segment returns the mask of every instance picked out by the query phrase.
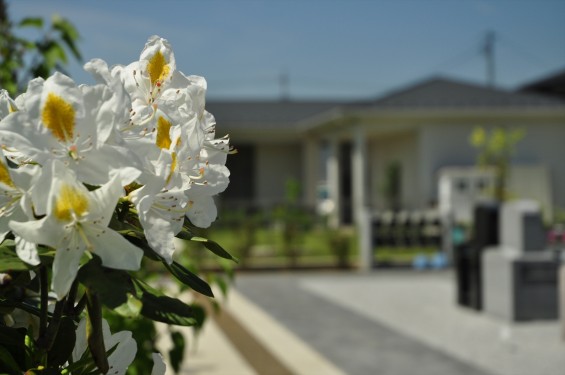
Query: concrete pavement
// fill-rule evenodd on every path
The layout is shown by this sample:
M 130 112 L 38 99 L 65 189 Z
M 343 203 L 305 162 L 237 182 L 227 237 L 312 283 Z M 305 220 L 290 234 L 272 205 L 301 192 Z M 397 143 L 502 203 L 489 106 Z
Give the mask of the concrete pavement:
M 227 312 L 291 374 L 323 374 L 434 375 L 565 375 L 565 344 L 560 337 L 560 324 L 556 321 L 544 322 L 508 323 L 481 313 L 458 307 L 455 303 L 455 286 L 451 272 L 375 271 L 365 274 L 340 272 L 314 273 L 262 273 L 237 275 L 236 284 L 224 305 Z M 181 374 L 244 375 L 262 373 L 270 374 L 262 367 L 254 367 L 253 358 L 246 357 L 238 339 L 225 334 L 216 322 L 210 321 L 198 342 L 198 350 L 187 353 L 188 360 Z

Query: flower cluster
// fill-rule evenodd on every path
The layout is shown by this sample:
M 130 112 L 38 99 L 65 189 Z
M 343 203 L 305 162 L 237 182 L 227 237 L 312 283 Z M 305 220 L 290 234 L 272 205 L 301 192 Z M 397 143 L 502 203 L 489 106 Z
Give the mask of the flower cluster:
M 3 151 L 0 161 L 0 241 L 10 231 L 14 232 L 17 252 L 21 259 L 33 265 L 39 262 L 37 244 L 43 244 L 55 249 L 53 289 L 59 298 L 66 295 L 75 276 L 83 253 L 89 251 L 99 256 L 104 266 L 127 270 L 139 269 L 143 252 L 108 227 L 117 203 L 126 200 L 134 205 L 149 245 L 168 262 L 172 262 L 174 248 L 173 237 L 181 231 L 185 216 L 197 227 L 208 227 L 217 216 L 213 197 L 228 186 L 229 172 L 225 165 L 230 143 L 227 138 L 215 139 L 215 119 L 204 109 L 206 84 L 202 77 L 185 75 L 176 69 L 174 54 L 168 42 L 156 36 L 149 39 L 138 61 L 126 66 L 116 66 L 110 69 L 103 60 L 91 60 L 84 68 L 93 74 L 99 84 L 77 86 L 72 79 L 58 72 L 46 79 L 38 78 L 31 81 L 26 92 L 12 101 L 3 90 L 1 100 L 0 139 Z M 12 169 L 5 160 L 4 155 L 18 167 Z
M 213 197 L 225 189 L 229 181 L 229 172 L 225 165 L 227 156 L 231 151 L 228 138 L 215 138 L 215 119 L 205 108 L 206 81 L 200 76 L 187 76 L 176 69 L 175 56 L 167 40 L 154 36 L 149 38 L 138 60 L 126 66 L 109 67 L 103 60 L 94 59 L 84 66 L 97 82 L 93 85 L 78 85 L 66 75 L 57 72 L 47 79 L 37 78 L 30 81 L 26 92 L 12 100 L 5 90 L 0 90 L 0 243 L 12 240 L 17 256 L 30 267 L 41 265 L 45 256 L 52 259 L 51 289 L 59 301 L 67 297 L 81 267 L 94 258 L 99 258 L 102 267 L 130 271 L 138 270 L 148 246 L 152 255 L 176 271 L 177 277 L 184 272 L 172 259 L 175 248 L 173 239 L 190 224 L 205 229 L 216 219 L 217 212 Z

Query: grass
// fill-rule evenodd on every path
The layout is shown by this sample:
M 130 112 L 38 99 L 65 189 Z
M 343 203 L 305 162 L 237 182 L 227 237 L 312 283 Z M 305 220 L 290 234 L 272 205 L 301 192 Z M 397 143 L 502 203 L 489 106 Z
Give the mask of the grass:
M 231 254 L 250 265 L 256 266 L 277 265 L 284 266 L 289 262 L 284 250 L 283 230 L 262 228 L 255 231 L 253 240 L 246 239 L 246 235 L 243 231 L 221 228 L 215 228 L 207 233 L 203 232 L 198 234 L 218 243 Z M 335 255 L 331 252 L 328 240 L 328 231 L 320 229 L 314 229 L 303 233 L 296 237 L 293 242 L 293 247 L 297 249 L 300 265 L 313 265 L 318 263 L 330 265 L 335 264 Z M 201 244 L 187 242 L 185 253 L 188 259 L 198 258 L 208 264 L 208 260 L 215 257 L 211 254 L 203 254 Z M 357 248 L 352 240 L 349 246 L 349 253 L 354 254 Z M 243 253 L 247 249 L 248 255 Z M 252 244 L 246 247 L 245 243 Z
M 243 264 L 248 267 L 276 267 L 286 268 L 289 264 L 289 259 L 283 250 L 284 243 L 282 230 L 261 228 L 254 231 L 254 240 L 249 240 L 249 234 L 241 230 L 222 228 L 215 228 L 208 232 L 204 231 L 199 234 L 216 242 L 241 261 L 239 266 Z M 298 262 L 299 266 L 306 267 L 322 266 L 331 267 L 337 265 L 337 257 L 334 251 L 337 242 L 331 242 L 336 239 L 335 233 L 319 228 L 315 228 L 305 232 L 296 238 L 295 245 L 299 252 Z M 423 254 L 429 256 L 438 251 L 436 247 L 379 247 L 374 250 L 376 264 L 410 264 L 415 256 Z M 216 267 L 224 261 L 218 262 L 218 258 L 203 249 L 201 244 L 188 242 L 180 262 L 196 262 L 205 267 Z M 348 262 L 353 265 L 357 262 L 358 244 L 354 231 L 350 230 L 343 245 L 348 247 Z M 252 244 L 246 247 L 245 243 Z M 248 254 L 243 253 L 247 250 Z
M 430 256 L 436 253 L 439 250 L 435 247 L 379 247 L 374 250 L 376 264 L 383 263 L 402 264 L 411 263 L 414 257 L 421 255 Z

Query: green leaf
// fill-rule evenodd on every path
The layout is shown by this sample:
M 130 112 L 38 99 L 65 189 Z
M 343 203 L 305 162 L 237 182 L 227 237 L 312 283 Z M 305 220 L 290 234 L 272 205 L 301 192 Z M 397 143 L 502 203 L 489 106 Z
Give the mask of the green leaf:
M 14 374 L 19 374 L 23 372 L 19 367 L 16 361 L 6 347 L 0 346 L 0 371 L 9 371 Z
M 184 336 L 180 332 L 176 331 L 171 333 L 171 340 L 173 345 L 171 350 L 169 352 L 169 357 L 170 361 L 175 373 L 178 373 L 180 369 L 180 365 L 182 364 L 184 358 L 184 354 L 186 343 Z
M 30 267 L 18 257 L 15 251 L 15 245 L 13 240 L 5 240 L 0 247 L 0 259 L 3 259 L 0 263 L 0 272 L 28 270 Z
M 67 61 L 66 55 L 64 49 L 55 41 L 49 41 L 37 46 L 40 51 L 44 60 L 42 64 L 41 64 L 48 74 L 52 71 L 59 61 L 66 63 Z
M 24 302 L 26 301 L 22 302 L 15 301 L 11 299 L 6 299 L 0 298 L 0 309 L 4 309 L 17 308 L 21 309 L 31 314 L 38 316 L 40 316 L 40 311 L 38 307 L 37 309 L 37 306 Z
M 178 238 L 202 243 L 205 247 L 213 253 L 222 258 L 234 261 L 234 262 L 239 263 L 238 259 L 234 257 L 230 254 L 217 243 L 208 239 L 201 237 L 195 236 L 191 233 L 185 229 L 184 229 L 176 235 Z
M 81 60 L 82 58 L 81 54 L 75 42 L 79 40 L 80 36 L 77 29 L 74 26 L 74 25 L 67 20 L 63 18 L 53 18 L 53 28 L 61 32 L 61 38 L 66 45 L 73 54 L 76 59 Z
M 217 278 L 216 276 L 214 280 L 216 284 L 217 284 L 221 291 L 223 296 L 226 297 L 227 297 L 228 293 L 228 289 L 229 285 L 223 277 L 219 276 Z
M 170 265 L 164 262 L 165 265 L 170 272 L 180 281 L 194 290 L 202 294 L 210 297 L 214 297 L 213 293 L 209 285 L 205 281 L 201 279 L 196 275 L 188 270 L 178 263 L 174 262 Z
M 192 315 L 192 310 L 190 306 L 177 299 L 166 296 L 157 296 L 147 292 L 143 292 L 141 298 L 143 305 L 141 312 L 142 315 L 152 320 L 170 324 L 185 326 L 193 326 L 196 322 Z
M 138 317 L 140 313 L 143 305 L 141 301 L 131 294 L 128 293 L 127 302 L 115 308 L 114 311 L 120 315 L 127 318 L 133 318 Z
M 9 371 L 14 374 L 22 372 L 18 363 L 22 363 L 23 364 L 26 352 L 25 339 L 25 334 L 26 330 L 21 328 L 17 329 L 4 326 L 0 326 L 0 371 Z
M 28 17 L 21 20 L 18 25 L 20 27 L 29 27 L 42 28 L 43 26 L 43 19 L 38 17 Z
M 61 365 L 68 361 L 72 353 L 76 339 L 76 323 L 70 316 L 64 316 L 61 321 L 53 346 L 54 350 L 49 351 L 48 356 L 50 366 L 51 365 Z
M 25 334 L 18 329 L 8 327 L 0 325 L 0 342 L 4 345 L 18 346 L 25 347 Z
M 103 304 L 112 309 L 128 303 L 128 295 L 136 294 L 136 291 L 130 275 L 126 271 L 107 268 L 101 265 L 99 258 L 95 257 L 80 269 L 77 277 L 80 282 L 87 287 L 97 292 L 100 299 Z
M 197 336 L 199 334 L 206 320 L 207 316 L 205 308 L 201 305 L 196 303 L 191 305 L 191 307 L 193 311 L 193 316 L 196 321 L 195 325 L 193 326 L 194 332 Z
M 142 315 L 152 320 L 170 324 L 185 326 L 194 326 L 197 322 L 193 316 L 191 307 L 178 299 L 166 296 L 159 292 L 140 280 L 134 279 L 134 282 L 138 290 L 137 296 L 141 301 L 143 305 L 141 311 Z
M 69 37 L 74 41 L 78 40 L 80 36 L 77 29 L 75 28 L 73 24 L 66 19 L 56 15 L 52 17 L 52 22 L 53 28 L 60 31 L 63 35 L 67 35 Z

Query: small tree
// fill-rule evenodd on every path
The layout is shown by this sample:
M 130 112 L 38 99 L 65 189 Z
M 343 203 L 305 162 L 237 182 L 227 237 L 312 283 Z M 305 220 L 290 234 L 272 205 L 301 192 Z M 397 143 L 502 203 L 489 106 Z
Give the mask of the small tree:
M 389 208 L 395 211 L 399 210 L 401 205 L 402 172 L 401 164 L 397 161 L 393 161 L 386 165 L 385 174 L 383 188 L 383 194 L 387 204 Z
M 495 169 L 495 177 L 494 198 L 499 201 L 504 201 L 507 197 L 507 181 L 509 173 L 510 159 L 515 150 L 517 143 L 522 140 L 526 132 L 522 129 L 517 129 L 511 130 L 499 128 L 495 128 L 488 133 L 483 127 L 476 127 L 473 131 L 470 138 L 470 144 L 478 150 L 478 154 L 477 161 L 480 166 L 489 166 Z
M 6 89 L 12 97 L 22 91 L 29 80 L 36 77 L 46 78 L 56 70 L 66 73 L 64 67 L 69 63 L 69 53 L 77 60 L 81 61 L 81 55 L 77 45 L 79 34 L 74 25 L 66 19 L 56 15 L 52 16 L 51 23 L 47 25 L 41 17 L 27 17 L 15 24 L 10 20 L 5 1 L 0 0 L 0 87 Z M 39 31 L 38 38 L 34 40 L 24 38 L 18 35 L 17 31 L 34 27 Z
M 274 217 L 279 220 L 282 225 L 282 240 L 281 249 L 288 259 L 289 263 L 289 267 L 293 268 L 297 266 L 301 251 L 299 242 L 303 235 L 306 227 L 308 226 L 311 220 L 310 216 L 299 204 L 299 200 L 301 192 L 301 186 L 299 181 L 293 178 L 289 178 L 285 184 L 285 203 L 278 208 L 274 213 Z

